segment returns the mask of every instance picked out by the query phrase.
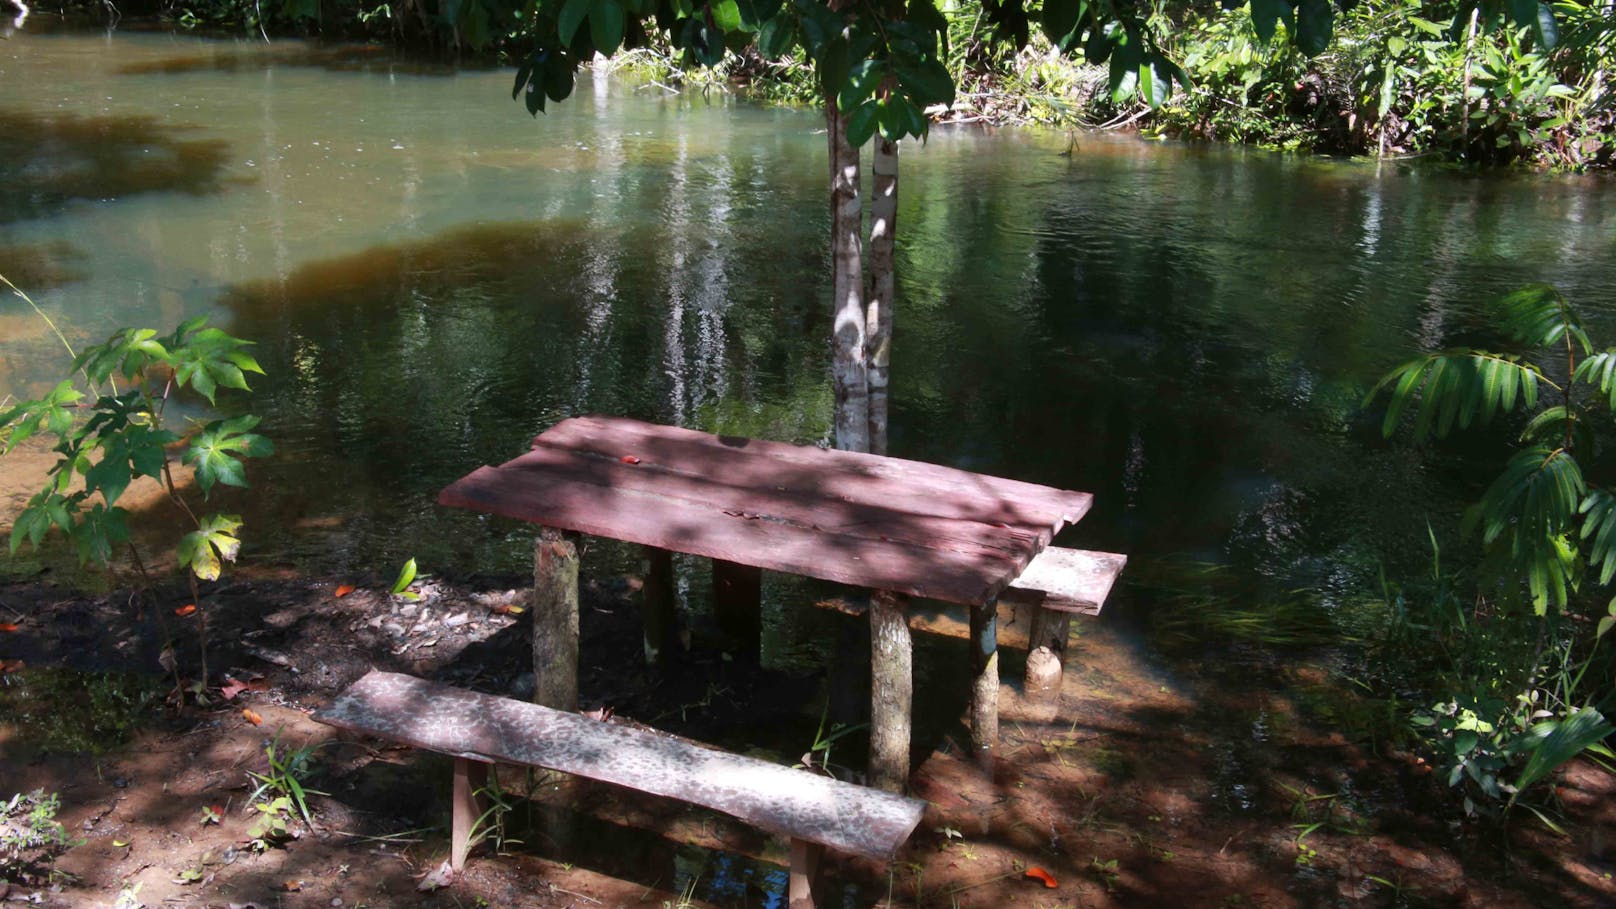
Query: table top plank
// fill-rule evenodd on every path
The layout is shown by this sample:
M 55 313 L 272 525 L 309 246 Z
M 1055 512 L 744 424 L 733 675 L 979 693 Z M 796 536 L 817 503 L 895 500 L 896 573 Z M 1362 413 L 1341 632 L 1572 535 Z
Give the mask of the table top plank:
M 379 735 L 432 751 L 489 762 L 500 761 L 552 769 L 716 809 L 777 835 L 805 839 L 856 855 L 890 858 L 918 824 L 926 807 L 923 801 L 854 785 L 754 758 L 710 748 L 662 733 L 606 722 L 529 703 L 464 690 L 395 673 L 371 671 L 313 717 L 320 722 L 362 734 Z
M 438 502 L 568 530 L 820 579 L 967 604 L 983 603 L 999 594 L 1064 525 L 1083 517 L 1092 502 L 1090 495 L 901 459 L 710 434 L 621 418 L 592 416 L 566 419 L 538 436 L 531 451 L 497 467 L 482 467 L 443 490 Z
M 860 501 L 890 501 L 916 513 L 1020 525 L 1026 522 L 1043 523 L 1046 514 L 1052 527 L 1078 522 L 1092 505 L 1092 495 L 907 459 L 732 436 L 723 436 L 622 418 L 593 415 L 565 419 L 534 439 L 534 446 L 548 445 L 610 457 L 634 456 L 648 460 L 653 458 L 671 469 L 700 473 L 711 470 L 716 460 L 727 465 L 754 457 L 774 465 L 783 476 L 809 478 L 807 485 L 788 487 L 787 491 L 810 492 L 827 477 L 835 477 L 834 493 Z
M 727 514 L 715 508 L 695 508 L 650 493 L 577 482 L 531 470 L 483 467 L 445 489 L 437 499 L 441 505 L 466 508 L 548 526 L 830 581 L 962 603 L 986 602 L 1021 570 L 1011 559 L 895 543 L 871 543 L 851 537 L 838 537 L 790 524 Z M 996 585 L 990 580 L 1004 574 L 1004 581 Z
M 887 500 L 861 500 L 813 486 L 814 476 L 798 468 L 783 471 L 763 457 L 749 457 L 700 475 L 665 466 L 660 460 L 645 457 L 634 462 L 545 445 L 502 465 L 501 470 L 537 471 L 567 481 L 648 493 L 731 516 L 790 524 L 827 534 L 877 542 L 897 542 L 1016 558 L 1030 546 L 1044 547 L 1052 537 L 1053 526 L 1033 530 L 1002 523 L 989 523 L 906 511 Z M 948 501 L 946 492 L 931 496 L 931 502 Z

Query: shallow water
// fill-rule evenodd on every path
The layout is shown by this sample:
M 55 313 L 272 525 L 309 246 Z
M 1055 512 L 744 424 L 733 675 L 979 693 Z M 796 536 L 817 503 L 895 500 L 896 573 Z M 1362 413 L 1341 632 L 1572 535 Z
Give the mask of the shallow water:
M 538 431 L 570 413 L 602 412 L 806 443 L 827 439 L 830 414 L 823 137 L 813 114 L 751 107 L 723 95 L 674 97 L 585 74 L 573 98 L 535 121 L 508 99 L 506 73 L 409 64 L 381 51 L 214 41 L 165 34 L 24 32 L 0 45 L 0 262 L 80 344 L 124 324 L 169 325 L 200 312 L 257 343 L 266 370 L 250 403 L 280 452 L 253 471 L 253 499 L 225 499 L 248 514 L 246 558 L 323 570 L 389 572 L 410 555 L 425 565 L 521 572 L 530 554 L 527 528 L 435 507 L 435 491 L 475 466 L 509 459 Z M 904 148 L 892 421 L 892 453 L 1097 493 L 1095 511 L 1062 542 L 1130 553 L 1129 579 L 1176 591 L 1182 564 L 1219 563 L 1237 582 L 1321 590 L 1319 607 L 1342 626 L 1382 562 L 1407 570 L 1421 563 L 1426 520 L 1449 521 L 1486 471 L 1470 463 L 1474 445 L 1388 446 L 1358 405 L 1377 374 L 1412 352 L 1462 336 L 1477 304 L 1522 281 L 1553 280 L 1604 330 L 1616 305 L 1606 272 L 1616 241 L 1616 208 L 1608 182 L 1518 175 L 1473 176 L 1084 135 L 1069 157 L 1064 134 L 939 128 L 927 145 Z M 59 344 L 23 305 L 0 301 L 0 393 L 37 394 L 65 367 Z M 775 599 L 768 644 L 786 663 L 824 649 Z M 634 555 L 603 543 L 591 551 L 605 570 L 628 566 Z

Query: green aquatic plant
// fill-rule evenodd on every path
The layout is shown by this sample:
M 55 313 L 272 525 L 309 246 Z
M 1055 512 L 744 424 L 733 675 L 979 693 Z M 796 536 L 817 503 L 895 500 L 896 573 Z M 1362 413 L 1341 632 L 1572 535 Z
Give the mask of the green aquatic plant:
M 186 569 L 192 602 L 175 610 L 183 619 L 195 615 L 200 651 L 200 687 L 207 684 L 207 614 L 197 582 L 218 580 L 224 563 L 235 561 L 240 549 L 240 516 L 201 510 L 188 490 L 193 484 L 204 502 L 220 487 L 247 487 L 243 459 L 266 456 L 274 450 L 268 439 L 254 432 L 260 418 L 250 414 L 206 420 L 190 420 L 172 429 L 167 406 L 186 390 L 215 405 L 219 389 L 248 390 L 247 374 L 264 372 L 246 349 L 251 343 L 206 325 L 206 317 L 192 317 L 166 336 L 148 328 L 122 328 L 105 341 L 76 352 L 65 336 L 32 299 L 0 275 L 0 279 L 43 318 L 72 357 L 66 376 L 41 398 L 23 401 L 0 413 L 0 456 L 38 436 L 52 436 L 58 460 L 46 473 L 45 483 L 16 516 L 9 538 L 12 554 L 26 541 L 38 548 L 53 531 L 60 530 L 77 549 L 81 563 L 107 565 L 115 550 L 127 546 L 144 573 L 144 564 L 134 549 L 128 525 L 129 511 L 118 503 L 132 484 L 145 478 L 158 483 L 164 498 L 191 528 L 176 540 L 175 551 L 180 567 Z M 164 666 L 174 668 L 171 640 L 163 653 Z

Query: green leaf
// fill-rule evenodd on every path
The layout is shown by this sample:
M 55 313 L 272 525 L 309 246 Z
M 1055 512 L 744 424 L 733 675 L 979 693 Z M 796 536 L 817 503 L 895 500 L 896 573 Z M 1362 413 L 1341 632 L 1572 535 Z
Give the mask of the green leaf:
M 417 573 L 417 562 L 412 556 L 402 567 L 390 592 L 395 595 L 404 593 L 415 580 Z
M 1072 33 L 1077 25 L 1084 7 L 1084 0 L 1045 0 L 1042 11 L 1042 21 L 1044 32 L 1051 42 L 1058 45 L 1062 40 Z
M 857 106 L 874 95 L 885 74 L 885 70 L 880 61 L 872 60 L 864 60 L 859 62 L 850 69 L 847 79 L 841 88 L 837 96 L 838 107 L 844 114 L 851 111 Z
M 1128 100 L 1135 94 L 1138 84 L 1138 70 L 1143 57 L 1143 51 L 1136 37 L 1130 35 L 1114 49 L 1110 59 L 1109 78 L 1109 87 L 1113 101 L 1117 103 L 1122 103 Z
M 955 98 L 955 86 L 953 78 L 943 63 L 932 57 L 917 64 L 900 60 L 894 63 L 898 80 L 908 94 L 920 105 L 927 106 L 934 104 L 952 105 Z
M 1501 298 L 1495 305 L 1502 329 L 1512 340 L 1530 347 L 1543 347 L 1563 343 L 1568 336 L 1579 344 L 1584 354 L 1591 352 L 1592 344 L 1581 325 L 1579 317 L 1567 301 L 1551 284 L 1533 284 L 1518 289 Z
M 593 0 L 566 0 L 557 16 L 557 35 L 562 44 L 570 45 L 577 31 L 590 11 Z
M 872 98 L 862 104 L 847 115 L 846 130 L 849 144 L 855 148 L 861 148 L 874 134 L 879 125 L 880 105 Z
M 1600 568 L 1599 584 L 1608 584 L 1616 573 L 1616 497 L 1604 489 L 1594 489 L 1589 492 L 1578 508 L 1583 517 L 1580 539 L 1591 542 L 1588 557 L 1589 566 Z
M 623 8 L 619 0 L 596 0 L 589 13 L 591 39 L 596 51 L 609 57 L 616 52 L 621 44 L 625 26 Z
M 1328 48 L 1333 28 L 1333 9 L 1330 0 L 1300 0 L 1297 11 L 1298 27 L 1295 37 L 1297 45 L 1307 57 L 1313 57 L 1322 53 Z
M 1292 6 L 1284 0 L 1250 0 L 1250 13 L 1253 26 L 1260 41 L 1265 44 L 1271 42 L 1276 30 L 1277 23 L 1283 19 L 1289 25 L 1292 14 Z
M 711 12 L 714 25 L 720 30 L 727 33 L 740 29 L 742 20 L 739 8 L 735 0 L 716 0 L 708 6 Z
M 795 25 L 787 16 L 779 15 L 764 22 L 760 30 L 757 43 L 758 50 L 766 59 L 777 60 L 784 56 L 791 46 L 796 34 Z
M 1616 730 L 1598 711 L 1590 707 L 1585 707 L 1574 714 L 1555 723 L 1552 730 L 1533 748 L 1515 783 L 1517 790 L 1508 803 L 1512 806 L 1520 794 L 1593 745 L 1600 742 Z
M 247 484 L 240 457 L 262 457 L 273 453 L 273 445 L 264 437 L 247 431 L 257 425 L 258 417 L 247 416 L 232 420 L 211 422 L 195 437 L 182 457 L 182 462 L 193 467 L 197 482 L 206 497 L 217 483 L 245 488 Z
M 838 36 L 827 41 L 817 61 L 817 68 L 823 95 L 828 98 L 837 96 L 848 78 L 853 62 L 850 58 L 850 50 L 846 40 Z

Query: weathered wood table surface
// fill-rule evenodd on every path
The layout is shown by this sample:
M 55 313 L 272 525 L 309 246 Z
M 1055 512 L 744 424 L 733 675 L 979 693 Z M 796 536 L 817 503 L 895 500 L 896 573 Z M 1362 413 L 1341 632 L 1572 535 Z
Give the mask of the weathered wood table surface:
M 866 587 L 872 591 L 872 732 L 870 774 L 871 784 L 900 791 L 907 781 L 912 686 L 909 629 L 902 614 L 905 597 L 925 597 L 968 606 L 973 617 L 973 746 L 989 761 L 997 732 L 996 600 L 1065 525 L 1079 520 L 1091 507 L 1091 495 L 908 460 L 711 434 L 622 418 L 590 416 L 566 419 L 538 436 L 529 452 L 497 467 L 482 467 L 441 491 L 439 503 L 541 524 L 535 559 L 535 699 L 548 707 L 577 709 L 577 565 L 575 547 L 561 533 L 571 531 L 644 545 L 650 557 L 644 608 L 646 658 L 655 663 L 669 643 L 673 611 L 671 551 L 713 558 L 716 608 L 720 621 L 756 630 L 761 569 Z

